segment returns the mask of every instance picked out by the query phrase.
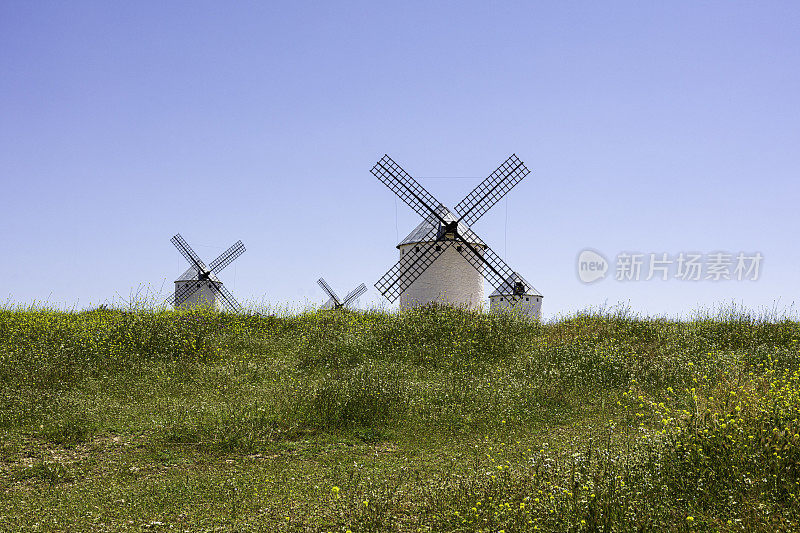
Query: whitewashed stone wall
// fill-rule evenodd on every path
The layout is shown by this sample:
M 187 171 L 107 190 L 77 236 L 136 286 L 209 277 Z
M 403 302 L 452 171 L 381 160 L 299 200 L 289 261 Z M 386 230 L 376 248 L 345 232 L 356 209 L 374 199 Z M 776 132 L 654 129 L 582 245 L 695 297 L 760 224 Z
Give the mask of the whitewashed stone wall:
M 542 296 L 524 295 L 515 303 L 506 296 L 490 296 L 490 312 L 509 312 L 518 313 L 532 319 L 539 320 L 541 317 Z
M 479 308 L 484 302 L 483 281 L 481 273 L 466 260 L 456 249 L 454 245 L 446 249 L 400 297 L 400 309 L 407 308 L 436 302 L 471 308 Z M 409 244 L 400 246 L 400 258 L 405 254 L 414 253 L 415 246 L 424 246 L 424 244 Z
M 201 305 L 211 307 L 218 310 L 221 309 L 221 304 L 219 292 L 210 287 L 210 282 L 202 282 L 202 287 L 198 289 L 187 299 L 181 305 L 181 307 L 191 307 Z M 198 281 L 175 281 L 175 295 L 179 294 L 185 285 L 198 283 Z

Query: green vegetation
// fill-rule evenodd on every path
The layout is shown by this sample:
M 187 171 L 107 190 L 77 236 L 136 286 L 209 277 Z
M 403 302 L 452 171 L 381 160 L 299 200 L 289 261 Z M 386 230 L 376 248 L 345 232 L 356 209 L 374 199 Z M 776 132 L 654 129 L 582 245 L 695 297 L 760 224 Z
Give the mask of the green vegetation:
M 328 311 L 285 316 L 229 315 L 206 311 L 99 310 L 84 312 L 0 309 L 0 530 L 353 531 L 770 531 L 800 529 L 800 323 L 786 319 L 764 320 L 741 313 L 683 321 L 635 318 L 624 313 L 589 313 L 547 324 L 444 308 L 429 308 L 403 313 Z

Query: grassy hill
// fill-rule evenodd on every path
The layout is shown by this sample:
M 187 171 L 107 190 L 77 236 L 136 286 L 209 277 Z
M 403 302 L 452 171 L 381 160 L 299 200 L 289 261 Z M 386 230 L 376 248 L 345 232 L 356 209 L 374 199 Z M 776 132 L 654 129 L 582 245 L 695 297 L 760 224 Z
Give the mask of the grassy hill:
M 336 312 L 305 313 L 289 317 L 228 315 L 204 311 L 98 310 L 85 313 L 0 309 L 0 526 L 3 530 L 126 531 L 545 531 L 770 531 L 800 529 L 800 324 L 793 321 L 764 321 L 740 314 L 684 322 L 589 313 L 546 325 L 446 308 L 428 308 L 400 314 Z

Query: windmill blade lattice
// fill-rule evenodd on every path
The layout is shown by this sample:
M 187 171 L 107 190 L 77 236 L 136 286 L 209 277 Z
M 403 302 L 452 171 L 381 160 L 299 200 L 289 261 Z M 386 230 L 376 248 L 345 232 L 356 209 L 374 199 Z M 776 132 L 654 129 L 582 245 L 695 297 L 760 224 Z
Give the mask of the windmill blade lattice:
M 323 278 L 319 278 L 317 281 L 318 284 L 329 297 L 329 300 L 320 309 L 336 309 L 349 306 L 367 290 L 366 285 L 362 283 L 347 295 L 344 300 L 340 300 L 337 294 Z
M 186 258 L 189 263 L 197 268 L 201 271 L 207 271 L 205 264 L 203 262 L 180 234 L 177 234 L 172 237 L 171 241 L 181 254 Z
M 455 206 L 455 211 L 460 217 L 459 221 L 470 227 L 479 219 L 530 172 L 516 155 L 512 155 L 463 199 L 460 203 Z
M 396 301 L 427 268 L 448 248 L 452 245 L 454 241 L 434 241 L 420 246 L 419 253 L 409 253 L 404 256 L 382 277 L 376 282 L 375 287 L 391 302 Z
M 214 283 L 214 287 L 222 296 L 223 305 L 231 312 L 241 312 L 242 308 L 241 306 L 226 287 L 220 283 Z
M 375 176 L 399 197 L 416 212 L 426 220 L 438 220 L 444 224 L 444 220 L 435 209 L 444 207 L 421 185 L 386 154 L 384 157 L 375 164 L 371 171 Z
M 459 247 L 457 249 L 465 259 L 485 277 L 491 286 L 499 290 L 504 291 L 509 279 L 515 278 L 515 271 L 508 265 L 488 246 L 482 250 L 477 249 L 464 241 L 465 246 Z M 524 292 L 534 288 L 528 284 L 522 291 L 518 291 L 513 288 L 511 292 Z M 512 297 L 516 300 L 520 297 L 517 293 Z
M 326 302 L 326 305 L 332 301 L 334 306 L 338 306 L 342 304 L 338 296 L 335 292 L 323 278 L 319 278 L 317 281 L 318 284 L 329 297 L 330 298 L 329 302 Z
M 215 274 L 221 271 L 232 262 L 246 251 L 246 250 L 241 240 L 240 240 L 230 247 L 212 262 L 209 266 L 209 270 Z
M 368 290 L 364 283 L 362 283 L 348 294 L 345 298 L 342 303 L 343 306 L 348 307 L 351 303 L 355 301 Z

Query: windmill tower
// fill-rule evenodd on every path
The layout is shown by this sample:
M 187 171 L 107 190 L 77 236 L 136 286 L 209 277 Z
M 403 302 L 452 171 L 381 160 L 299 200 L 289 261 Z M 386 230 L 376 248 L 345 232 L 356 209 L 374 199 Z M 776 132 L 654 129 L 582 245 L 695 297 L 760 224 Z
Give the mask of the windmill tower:
M 527 318 L 537 320 L 541 318 L 541 305 L 543 296 L 516 272 L 500 286 L 489 295 L 490 311 L 495 312 L 511 312 Z
M 483 281 L 480 271 L 475 269 L 459 252 L 460 244 L 443 250 L 440 256 L 421 273 L 418 278 L 405 289 L 400 296 L 400 308 L 407 308 L 437 302 L 477 309 L 484 300 Z M 436 209 L 438 214 L 445 222 L 443 226 L 439 220 L 424 220 L 404 239 L 397 246 L 402 261 L 406 256 L 413 257 L 418 256 L 423 248 L 435 242 L 440 233 L 446 231 L 447 224 L 454 224 L 457 219 L 446 207 L 442 206 Z M 469 243 L 481 254 L 486 245 L 478 237 L 462 224 L 460 230 L 462 234 L 468 236 Z
M 386 154 L 371 170 L 378 179 L 424 219 L 397 247 L 400 251 L 400 259 L 376 284 L 376 288 L 393 303 L 399 298 L 401 308 L 423 305 L 435 302 L 471 308 L 479 307 L 483 302 L 483 278 L 502 293 L 505 282 L 516 277 L 515 272 L 472 231 L 471 226 L 530 172 L 514 154 L 510 157 L 450 211 Z M 524 290 L 518 294 L 511 293 L 512 303 L 521 298 L 529 291 L 538 292 L 519 276 Z
M 318 284 L 329 297 L 328 301 L 320 309 L 332 309 L 349 308 L 367 289 L 366 285 L 362 283 L 348 294 L 343 300 L 340 300 L 338 296 L 323 278 L 320 278 L 317 282 Z
M 207 266 L 187 243 L 180 234 L 176 234 L 171 240 L 173 244 L 189 263 L 189 267 L 175 282 L 175 291 L 171 301 L 175 308 L 203 305 L 218 310 L 222 308 L 232 312 L 239 312 L 242 308 L 216 275 L 242 254 L 245 250 L 243 243 L 238 241 L 224 252 Z

